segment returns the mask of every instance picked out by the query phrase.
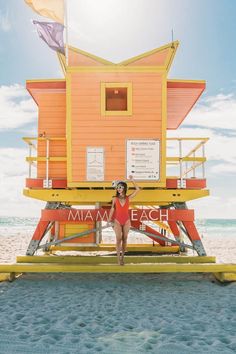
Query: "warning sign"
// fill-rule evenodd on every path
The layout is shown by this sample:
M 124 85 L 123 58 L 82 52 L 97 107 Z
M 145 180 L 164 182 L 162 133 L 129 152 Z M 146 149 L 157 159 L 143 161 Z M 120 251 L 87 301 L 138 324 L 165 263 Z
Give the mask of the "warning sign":
M 131 175 L 137 180 L 159 180 L 160 176 L 160 140 L 127 140 L 127 179 Z

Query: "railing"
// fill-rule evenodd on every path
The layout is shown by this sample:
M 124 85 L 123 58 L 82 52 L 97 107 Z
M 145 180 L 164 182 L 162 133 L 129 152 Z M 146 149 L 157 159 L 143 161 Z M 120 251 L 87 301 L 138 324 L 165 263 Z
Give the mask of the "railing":
M 24 137 L 23 140 L 28 144 L 29 150 L 29 155 L 30 156 L 26 157 L 26 161 L 29 163 L 28 178 L 32 178 L 32 166 L 36 167 L 37 169 L 37 162 L 41 162 L 45 161 L 46 164 L 45 169 L 46 170 L 45 174 L 45 178 L 43 182 L 44 188 L 51 188 L 51 182 L 49 178 L 49 163 L 57 161 L 58 162 L 62 162 L 67 160 L 65 156 L 61 157 L 62 156 L 56 157 L 50 156 L 50 147 L 52 142 L 59 141 L 66 141 L 66 137 L 51 137 L 53 138 L 45 137 Z M 45 156 L 32 156 L 32 151 L 35 150 L 37 154 L 38 148 L 38 142 L 45 142 Z M 34 143 L 36 142 L 37 144 Z
M 201 168 L 200 178 L 205 178 L 205 164 L 206 160 L 205 153 L 205 145 L 209 138 L 167 138 L 167 157 L 166 159 L 167 163 L 167 167 L 171 165 L 177 167 L 178 171 L 177 170 L 177 175 L 171 177 L 179 178 L 181 182 L 181 187 L 184 178 L 196 178 L 197 169 Z M 168 156 L 168 150 L 173 150 L 178 152 L 178 156 Z M 174 147 L 173 143 L 179 145 Z
M 176 178 L 180 180 L 180 188 L 184 187 L 185 178 L 196 178 L 198 172 L 201 166 L 200 178 L 205 178 L 205 164 L 206 160 L 205 153 L 205 145 L 209 138 L 167 138 L 167 150 L 166 167 L 174 167 L 175 175 L 169 175 L 167 170 L 167 178 Z M 25 158 L 29 164 L 28 177 L 32 179 L 32 166 L 37 167 L 37 162 L 45 162 L 45 178 L 43 181 L 44 188 L 51 188 L 52 181 L 49 178 L 49 174 L 50 162 L 66 162 L 67 158 L 64 156 L 50 156 L 50 148 L 52 143 L 56 141 L 66 141 L 66 137 L 55 137 L 51 138 L 47 137 L 24 137 L 23 140 L 28 144 L 29 150 L 29 156 Z M 42 145 L 39 147 L 45 151 L 45 156 L 38 156 L 38 142 L 44 142 L 45 146 Z M 33 149 L 36 153 L 36 156 L 32 156 Z M 171 151 L 175 152 L 171 155 Z

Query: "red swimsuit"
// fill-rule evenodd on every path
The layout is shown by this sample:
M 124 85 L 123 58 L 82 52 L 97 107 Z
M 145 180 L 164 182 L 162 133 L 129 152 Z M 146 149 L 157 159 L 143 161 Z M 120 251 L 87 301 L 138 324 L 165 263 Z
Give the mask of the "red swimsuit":
M 118 197 L 116 197 L 115 204 L 115 220 L 122 226 L 124 226 L 129 219 L 130 221 L 129 212 L 129 197 L 126 197 L 125 204 L 122 206 L 120 201 Z

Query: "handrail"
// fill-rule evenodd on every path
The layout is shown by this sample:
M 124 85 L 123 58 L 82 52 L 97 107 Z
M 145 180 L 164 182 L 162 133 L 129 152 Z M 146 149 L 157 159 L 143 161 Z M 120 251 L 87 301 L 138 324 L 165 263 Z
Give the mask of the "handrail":
M 182 186 L 184 178 L 188 178 L 188 174 L 192 172 L 192 176 L 194 179 L 196 175 L 196 171 L 201 165 L 202 169 L 202 178 L 205 178 L 205 164 L 206 160 L 205 153 L 205 145 L 209 138 L 201 137 L 194 138 L 184 137 L 182 138 L 179 137 L 175 138 L 167 138 L 167 148 L 168 146 L 168 141 L 174 142 L 178 142 L 177 156 L 166 156 L 166 166 L 172 165 L 178 167 L 179 171 L 177 176 L 169 176 L 169 178 L 176 178 L 180 179 L 180 185 Z M 29 156 L 25 158 L 29 165 L 29 178 L 31 178 L 32 170 L 32 166 L 37 166 L 34 162 L 45 162 L 45 170 L 46 170 L 44 182 L 44 188 L 51 188 L 51 182 L 49 179 L 49 172 L 50 162 L 67 162 L 67 156 L 50 156 L 50 143 L 57 141 L 66 141 L 66 137 L 54 137 L 40 136 L 38 137 L 24 137 L 23 140 L 28 144 L 29 148 Z M 32 156 L 32 148 L 37 152 L 37 144 L 34 143 L 45 142 L 45 156 Z M 196 142 L 196 146 L 192 147 L 187 153 L 183 154 L 183 147 L 186 142 Z M 184 162 L 187 165 L 184 169 Z M 201 156 L 196 156 L 197 152 Z
M 200 166 L 202 166 L 202 178 L 205 178 L 205 164 L 206 160 L 205 153 L 205 145 L 209 138 L 201 137 L 194 138 L 186 137 L 181 138 L 167 138 L 167 144 L 169 140 L 170 141 L 176 141 L 178 144 L 178 156 L 166 156 L 166 165 L 172 165 L 179 166 L 179 175 L 177 176 L 180 180 L 181 186 L 182 186 L 184 177 L 188 177 L 188 173 L 192 172 L 192 177 L 195 178 L 196 176 L 196 169 Z M 190 141 L 194 142 L 198 142 L 196 146 L 192 147 L 190 151 L 183 155 L 183 143 L 186 142 L 190 142 Z M 186 165 L 185 171 L 183 168 L 183 161 Z M 196 156 L 196 153 L 198 153 L 202 156 Z M 192 163 L 189 168 L 188 163 Z
M 26 157 L 26 160 L 29 164 L 29 176 L 27 177 L 31 178 L 31 174 L 32 172 L 31 167 L 33 166 L 37 167 L 37 165 L 35 165 L 35 162 L 44 162 L 44 160 L 46 164 L 45 169 L 46 167 L 46 173 L 44 181 L 44 188 L 51 188 L 51 182 L 49 179 L 49 162 L 56 161 L 65 161 L 68 159 L 64 156 L 59 156 L 50 157 L 50 142 L 57 141 L 66 141 L 66 137 L 54 137 L 40 136 L 38 137 L 23 137 L 23 141 L 24 141 L 28 144 L 29 148 L 29 155 L 30 156 Z M 36 142 L 45 142 L 46 144 L 46 155 L 44 156 L 32 156 L 32 150 L 33 148 L 36 152 L 37 150 L 37 146 L 32 142 Z

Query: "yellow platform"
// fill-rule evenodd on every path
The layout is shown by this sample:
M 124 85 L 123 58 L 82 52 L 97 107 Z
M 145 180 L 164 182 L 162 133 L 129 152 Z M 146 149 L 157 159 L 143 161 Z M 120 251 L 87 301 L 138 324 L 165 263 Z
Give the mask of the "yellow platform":
M 136 256 L 125 256 L 125 266 L 117 265 L 117 256 L 68 256 L 44 255 L 42 256 L 18 256 L 16 264 L 0 264 L 0 281 L 9 280 L 13 280 L 16 274 L 25 273 L 213 273 L 218 281 L 224 282 L 231 281 L 236 281 L 236 264 L 215 264 L 215 257 L 209 256 L 174 256 L 158 256 L 154 255 Z
M 72 264 L 85 264 L 89 265 L 100 264 L 117 264 L 117 256 L 60 256 L 52 255 L 50 256 L 46 255 L 43 256 L 17 256 L 17 263 L 49 263 Z M 216 259 L 212 256 L 157 256 L 152 255 L 150 256 L 125 256 L 125 264 L 135 264 L 160 263 L 164 264 L 169 263 L 185 264 L 192 263 L 198 264 L 211 263 L 215 263 Z
M 124 266 L 120 266 L 116 264 L 110 264 L 105 262 L 98 264 L 75 264 L 45 263 L 32 263 L 0 264 L 0 273 L 23 273 L 27 272 L 34 273 L 56 273 L 60 272 L 65 273 L 193 273 L 231 273 L 236 273 L 236 264 L 165 264 L 150 263 L 134 264 L 127 264 Z
M 165 254 L 166 253 L 178 253 L 179 251 L 179 246 L 161 246 L 157 244 L 151 245 L 153 244 L 128 244 L 126 250 L 127 248 L 127 252 L 141 252 Z M 51 246 L 50 250 L 55 251 L 78 251 L 83 252 L 81 251 L 90 252 L 88 251 L 95 252 L 93 251 L 102 252 L 116 252 L 116 248 L 115 244 L 101 244 L 97 246 L 85 246 L 87 245 L 79 246 L 63 246 L 63 244 L 59 246 Z

